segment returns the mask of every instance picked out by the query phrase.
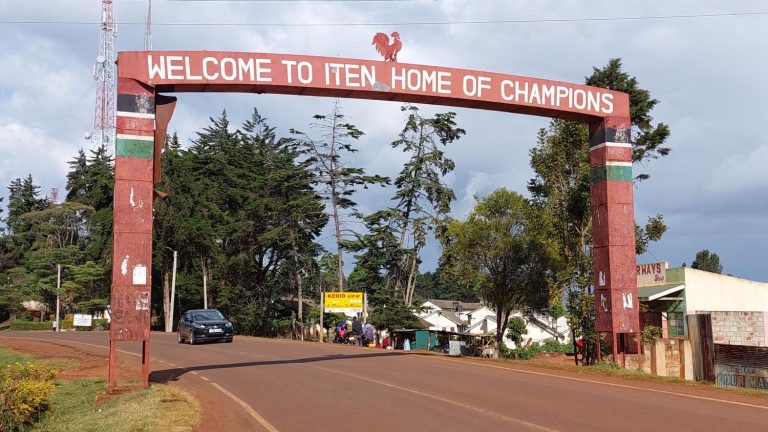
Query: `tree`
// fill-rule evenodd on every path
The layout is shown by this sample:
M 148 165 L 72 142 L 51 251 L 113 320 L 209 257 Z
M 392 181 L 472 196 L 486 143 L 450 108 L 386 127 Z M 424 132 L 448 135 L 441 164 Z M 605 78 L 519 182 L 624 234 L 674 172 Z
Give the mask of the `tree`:
M 73 160 L 69 162 L 70 170 L 67 176 L 67 192 L 66 201 L 84 204 L 93 208 L 93 212 L 88 218 L 86 224 L 88 241 L 85 246 L 86 258 L 100 263 L 106 267 L 110 267 L 112 254 L 114 181 L 114 167 L 113 160 L 105 146 L 101 146 L 91 152 L 87 158 L 82 148 Z
M 40 210 L 48 206 L 48 200 L 45 198 L 38 198 L 40 187 L 35 185 L 31 174 L 24 179 L 18 178 L 12 181 L 8 188 L 9 190 L 8 215 L 6 219 L 9 234 L 13 235 L 17 231 L 23 231 L 28 228 L 20 219 L 23 214 L 33 211 Z
M 705 249 L 698 252 L 690 268 L 721 274 L 723 270 L 723 266 L 721 265 L 719 256 L 715 253 L 713 253 L 706 249 Z
M 419 253 L 426 243 L 427 233 L 436 227 L 440 228 L 450 210 L 450 204 L 455 198 L 455 192 L 445 184 L 443 178 L 455 168 L 454 162 L 446 157 L 442 147 L 459 139 L 466 132 L 455 124 L 455 112 L 439 113 L 430 119 L 422 117 L 415 106 L 405 105 L 400 110 L 408 112 L 406 123 L 398 139 L 392 142 L 392 147 L 399 148 L 410 156 L 394 182 L 397 190 L 393 199 L 397 202 L 396 207 L 400 233 L 399 242 L 400 248 L 405 248 L 407 238 L 410 237 L 412 247 L 397 267 L 395 292 L 399 294 L 402 288 L 402 296 L 406 305 L 412 303 L 418 269 Z
M 523 318 L 519 317 L 514 317 L 509 320 L 507 335 L 514 343 L 517 348 L 520 348 L 523 341 L 523 335 L 527 334 L 527 327 L 525 322 Z
M 592 234 L 591 228 L 589 147 L 587 125 L 561 120 L 552 120 L 548 128 L 539 131 L 537 144 L 531 151 L 531 164 L 536 176 L 527 184 L 534 201 L 552 215 L 559 259 L 554 261 L 557 284 L 561 287 L 557 296 L 553 296 L 553 304 L 564 299 L 568 310 L 566 314 L 577 337 L 584 338 L 586 352 L 594 349 L 594 306 L 592 294 L 593 268 L 591 252 Z M 654 125 L 651 112 L 659 101 L 652 98 L 649 91 L 639 87 L 637 79 L 623 72 L 620 59 L 611 59 L 604 68 L 594 68 L 592 75 L 586 78 L 587 84 L 625 92 L 630 95 L 631 137 L 634 163 L 643 164 L 657 158 L 667 156 L 671 150 L 664 144 L 670 133 L 669 127 L 662 123 Z M 666 229 L 662 216 L 658 215 L 649 219 L 644 226 L 636 226 L 636 253 L 642 253 L 646 251 L 650 242 L 659 240 Z M 637 174 L 635 181 L 645 180 L 650 177 L 646 174 Z
M 335 101 L 332 113 L 327 116 L 318 114 L 314 116 L 315 122 L 311 126 L 319 131 L 320 138 L 314 139 L 305 133 L 294 129 L 290 130 L 297 138 L 295 142 L 298 149 L 307 157 L 307 161 L 313 169 L 320 187 L 320 194 L 330 207 L 336 242 L 336 248 L 338 279 L 338 291 L 344 291 L 343 248 L 344 240 L 355 232 L 344 228 L 346 218 L 354 216 L 357 203 L 351 199 L 360 187 L 366 188 L 370 185 L 378 184 L 383 186 L 389 183 L 389 178 L 373 175 L 366 175 L 364 169 L 349 166 L 346 158 L 351 154 L 357 152 L 352 143 L 364 134 L 355 125 L 347 123 L 338 101 Z
M 502 188 L 481 199 L 464 222 L 453 220 L 448 226 L 447 235 L 450 239 L 449 248 L 452 255 L 453 270 L 458 277 L 474 285 L 480 297 L 491 307 L 495 309 L 498 328 L 496 335 L 496 347 L 500 347 L 512 311 L 519 310 L 526 312 L 542 311 L 547 308 L 549 297 L 549 267 L 554 254 L 553 245 L 547 241 L 551 231 L 546 214 L 516 193 Z

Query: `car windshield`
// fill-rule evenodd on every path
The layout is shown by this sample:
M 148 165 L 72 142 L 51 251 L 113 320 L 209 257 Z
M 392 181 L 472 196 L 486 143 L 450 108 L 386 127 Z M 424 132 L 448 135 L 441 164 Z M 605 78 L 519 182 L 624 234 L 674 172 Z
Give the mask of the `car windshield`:
M 221 320 L 225 318 L 218 311 L 212 310 L 208 310 L 206 311 L 198 311 L 193 313 L 193 321 L 204 321 Z

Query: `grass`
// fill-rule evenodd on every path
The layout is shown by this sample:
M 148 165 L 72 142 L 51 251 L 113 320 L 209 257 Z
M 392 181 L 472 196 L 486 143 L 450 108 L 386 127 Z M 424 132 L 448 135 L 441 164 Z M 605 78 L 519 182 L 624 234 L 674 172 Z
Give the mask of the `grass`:
M 16 363 L 22 363 L 31 361 L 34 359 L 32 356 L 14 351 L 9 349 L 0 347 L 0 367 Z
M 199 404 L 194 398 L 178 388 L 166 385 L 154 385 L 149 389 L 130 392 L 107 399 L 100 403 L 96 403 L 96 396 L 106 392 L 106 382 L 101 379 L 84 379 L 75 381 L 57 380 L 55 390 L 49 401 L 49 409 L 41 415 L 40 420 L 33 425 L 24 429 L 25 432 L 181 432 L 191 431 L 199 423 L 201 410 Z M 30 355 L 0 347 L 0 367 L 18 362 L 31 362 L 51 367 L 60 371 L 63 367 L 76 367 L 76 362 L 69 359 L 37 359 Z
M 37 364 L 46 366 L 52 369 L 59 371 L 76 367 L 77 365 L 77 361 L 73 359 L 60 358 L 42 359 L 37 359 L 36 357 L 26 354 L 17 352 L 7 348 L 0 347 L 0 368 L 10 364 L 17 363 L 33 362 Z
M 59 382 L 51 400 L 51 407 L 34 427 L 28 430 L 32 432 L 114 432 L 164 431 L 173 432 L 192 431 L 194 426 L 198 424 L 200 417 L 200 407 L 196 400 L 181 390 L 167 385 L 154 385 L 148 390 L 135 391 L 120 395 L 97 404 L 95 400 L 97 395 L 105 392 L 106 384 L 104 380 L 89 379 L 67 382 Z

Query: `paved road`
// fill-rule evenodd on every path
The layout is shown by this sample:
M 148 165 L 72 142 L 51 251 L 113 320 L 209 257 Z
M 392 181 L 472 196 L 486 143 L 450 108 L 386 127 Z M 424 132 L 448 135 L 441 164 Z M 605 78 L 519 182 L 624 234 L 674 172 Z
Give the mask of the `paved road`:
M 254 338 L 237 338 L 233 344 L 177 345 L 175 335 L 152 334 L 152 380 L 157 381 L 170 380 L 195 381 L 250 416 L 253 426 L 250 430 L 288 431 L 498 431 L 763 431 L 768 430 L 768 399 L 691 388 L 663 383 L 632 381 L 514 366 L 510 368 L 488 361 L 465 362 L 445 358 L 325 344 L 302 343 Z M 106 347 L 107 333 L 4 333 L 0 337 L 20 337 L 51 338 Z M 126 352 L 138 353 L 138 345 L 125 343 L 117 347 Z M 231 430 L 221 424 L 221 431 Z

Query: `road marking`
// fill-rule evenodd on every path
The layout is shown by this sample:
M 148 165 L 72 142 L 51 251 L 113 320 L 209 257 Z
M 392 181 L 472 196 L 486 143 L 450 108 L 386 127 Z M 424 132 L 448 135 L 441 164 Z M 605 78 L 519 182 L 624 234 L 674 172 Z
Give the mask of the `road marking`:
M 759 405 L 722 399 L 675 392 L 671 391 L 632 386 L 621 384 L 604 382 L 582 378 L 571 377 L 542 372 L 531 371 L 493 365 L 484 364 L 472 361 L 464 361 L 460 363 L 467 363 L 479 366 L 500 369 L 512 372 L 551 377 L 575 381 L 602 385 L 633 390 L 639 390 L 656 393 L 683 397 L 688 398 L 708 401 L 760 409 L 764 410 L 768 410 L 768 406 Z M 447 361 L 456 361 L 435 357 L 436 360 Z
M 212 387 L 213 386 L 230 398 L 238 404 L 259 423 L 269 432 L 280 432 L 275 427 L 260 415 L 249 405 L 221 386 L 216 383 L 211 383 Z
M 204 376 L 200 376 L 200 378 L 206 381 L 210 381 L 209 378 L 208 378 Z
M 196 371 L 190 371 L 190 373 L 194 375 L 198 375 L 198 372 Z
M 558 430 L 549 428 L 544 426 L 494 412 L 432 394 L 396 385 L 359 375 L 353 374 L 347 371 L 340 371 L 316 366 L 313 368 L 322 370 L 347 377 L 351 377 L 377 384 L 390 388 L 410 393 L 474 411 L 493 418 L 529 428 L 535 430 L 547 432 L 558 432 Z

